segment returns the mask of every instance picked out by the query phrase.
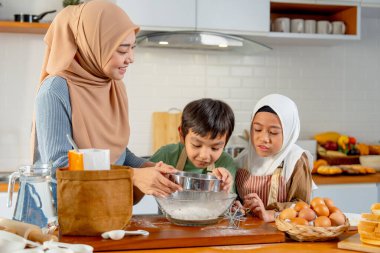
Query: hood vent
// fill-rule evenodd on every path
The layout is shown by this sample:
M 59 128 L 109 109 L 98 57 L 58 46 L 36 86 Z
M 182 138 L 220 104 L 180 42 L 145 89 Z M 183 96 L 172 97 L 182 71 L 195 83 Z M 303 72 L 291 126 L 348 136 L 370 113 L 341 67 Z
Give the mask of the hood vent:
M 249 54 L 271 50 L 271 48 L 251 40 L 245 38 L 218 33 L 199 31 L 177 31 L 173 32 L 156 32 L 143 34 L 137 37 L 137 42 L 138 46 L 147 47 L 172 48 L 185 49 L 210 50 L 239 52 Z

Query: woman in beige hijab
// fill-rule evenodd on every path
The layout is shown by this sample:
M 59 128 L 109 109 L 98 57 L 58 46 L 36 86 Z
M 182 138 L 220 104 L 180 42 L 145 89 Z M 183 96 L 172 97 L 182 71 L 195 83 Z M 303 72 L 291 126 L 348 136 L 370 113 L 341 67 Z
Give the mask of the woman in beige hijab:
M 44 39 L 47 44 L 35 109 L 35 124 L 33 125 L 32 144 L 35 163 L 46 163 L 53 160 L 53 177 L 55 177 L 55 168 L 66 167 L 68 163 L 67 153 L 72 147 L 66 138 L 66 134 L 70 134 L 81 149 L 89 148 L 110 149 L 111 163 L 125 165 L 141 169 L 134 169 L 134 184 L 141 192 L 135 189 L 134 193 L 141 193 L 164 196 L 181 188 L 162 175 L 166 173 L 174 173 L 175 169 L 162 163 L 154 164 L 136 156 L 127 149 L 130 133 L 128 111 L 128 101 L 125 87 L 122 81 L 127 68 L 134 60 L 134 51 L 136 37 L 139 27 L 132 23 L 127 14 L 121 9 L 110 1 L 94 0 L 84 4 L 67 7 L 58 14 L 51 25 Z

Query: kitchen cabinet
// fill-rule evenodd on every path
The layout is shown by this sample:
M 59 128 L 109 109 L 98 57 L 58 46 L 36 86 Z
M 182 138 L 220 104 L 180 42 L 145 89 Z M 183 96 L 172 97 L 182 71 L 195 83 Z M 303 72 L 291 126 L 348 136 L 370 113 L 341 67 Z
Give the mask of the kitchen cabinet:
M 227 0 L 218 0 L 217 4 L 212 0 L 162 0 L 158 1 L 152 0 L 119 0 L 115 2 L 124 9 L 135 23 L 141 26 L 143 31 L 164 31 L 187 30 L 203 30 L 225 32 L 233 34 L 238 34 L 250 32 L 258 32 L 269 31 L 269 0 L 237 0 L 233 1 Z
M 197 29 L 204 30 L 209 30 L 225 32 L 229 32 L 234 34 L 254 32 L 268 32 L 270 27 L 269 10 L 269 1 L 265 0 L 237 0 L 233 1 L 229 0 L 218 0 L 217 5 L 214 0 L 197 0 Z
M 133 206 L 133 215 L 148 214 L 158 214 L 158 205 L 154 197 L 150 195 L 145 195 L 141 201 L 136 205 Z
M 343 212 L 352 213 L 366 213 L 370 212 L 370 207 L 373 203 L 380 202 L 380 183 L 366 183 L 364 184 L 334 184 L 318 185 L 318 189 L 314 190 L 312 194 L 313 197 L 319 196 L 320 197 L 328 197 L 332 199 L 337 207 L 339 207 Z
M 364 7 L 380 7 L 380 0 L 361 0 L 361 6 Z
M 2 217 L 10 219 L 13 217 L 13 213 L 14 211 L 15 205 L 17 198 L 17 192 L 14 192 L 13 195 L 13 203 L 12 207 L 8 208 L 7 206 L 8 194 L 7 192 L 0 192 L 0 217 Z
M 117 0 L 116 4 L 126 11 L 132 20 L 137 24 L 141 26 L 142 30 L 155 30 L 166 31 L 183 29 L 188 30 L 193 30 L 196 25 L 196 18 L 195 14 L 196 4 L 196 0 L 121 0 Z

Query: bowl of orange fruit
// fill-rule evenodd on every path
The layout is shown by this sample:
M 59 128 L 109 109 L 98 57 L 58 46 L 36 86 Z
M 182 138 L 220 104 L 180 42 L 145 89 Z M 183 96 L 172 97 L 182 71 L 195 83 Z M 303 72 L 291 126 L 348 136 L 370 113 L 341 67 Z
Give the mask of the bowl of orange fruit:
M 291 238 L 298 241 L 327 241 L 335 238 L 347 230 L 350 226 L 349 221 L 340 209 L 336 207 L 332 199 L 328 198 L 316 197 L 311 200 L 310 204 L 302 201 L 298 201 L 292 206 L 281 211 L 275 220 L 276 225 L 279 230 L 285 232 Z

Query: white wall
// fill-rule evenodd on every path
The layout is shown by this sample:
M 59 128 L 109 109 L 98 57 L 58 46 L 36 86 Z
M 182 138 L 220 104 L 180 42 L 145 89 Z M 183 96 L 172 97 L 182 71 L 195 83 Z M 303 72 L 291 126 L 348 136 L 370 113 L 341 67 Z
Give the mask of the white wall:
M 247 127 L 254 104 L 264 95 L 275 92 L 285 94 L 295 100 L 299 107 L 302 127 L 301 137 L 305 139 L 310 138 L 317 132 L 332 130 L 355 136 L 361 142 L 378 142 L 380 138 L 380 83 L 379 79 L 380 69 L 380 18 L 363 19 L 363 29 L 362 40 L 346 42 L 332 47 L 306 47 L 278 46 L 268 53 L 252 56 L 244 56 L 225 53 L 136 48 L 135 61 L 128 71 L 125 81 L 129 96 L 131 131 L 130 148 L 139 155 L 151 154 L 151 116 L 153 111 L 165 111 L 172 107 L 182 108 L 191 100 L 203 97 L 212 97 L 224 100 L 232 106 L 236 115 L 236 135 Z M 41 35 L 11 34 L 0 34 L 0 170 L 13 170 L 20 164 L 28 162 L 29 140 L 35 84 L 38 82 L 44 47 Z

